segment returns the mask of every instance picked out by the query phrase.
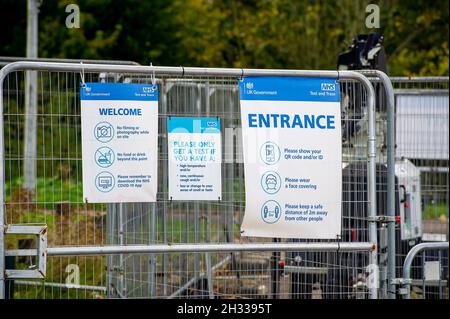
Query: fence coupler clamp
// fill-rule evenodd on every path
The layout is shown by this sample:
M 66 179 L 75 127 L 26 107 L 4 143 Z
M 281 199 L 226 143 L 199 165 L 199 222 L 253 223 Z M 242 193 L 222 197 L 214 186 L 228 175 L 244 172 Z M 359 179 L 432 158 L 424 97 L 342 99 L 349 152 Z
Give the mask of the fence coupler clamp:
M 409 287 L 412 283 L 412 279 L 398 278 L 396 278 L 392 280 L 391 283 L 392 284 L 399 287 L 398 292 L 399 295 L 407 295 L 408 293 L 408 285 Z
M 388 223 L 395 223 L 396 221 L 396 220 L 395 216 L 381 215 L 376 215 L 378 216 L 370 217 L 369 216 L 368 221 L 371 222 Z

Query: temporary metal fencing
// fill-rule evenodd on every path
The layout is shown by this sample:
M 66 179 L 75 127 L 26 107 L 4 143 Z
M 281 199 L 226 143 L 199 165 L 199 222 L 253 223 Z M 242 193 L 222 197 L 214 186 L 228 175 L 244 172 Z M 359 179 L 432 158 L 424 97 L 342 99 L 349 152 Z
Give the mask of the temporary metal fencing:
M 415 280 L 417 284 L 422 286 L 422 291 L 426 292 L 427 287 L 432 281 L 439 289 L 439 299 L 441 299 L 444 294 L 445 282 L 443 284 L 441 277 L 443 271 L 441 261 L 442 253 L 446 251 L 448 254 L 449 242 L 436 242 L 422 243 L 415 246 L 411 249 L 405 259 L 403 266 L 403 277 L 399 283 L 402 288 L 399 290 L 406 300 L 411 298 L 411 291 L 410 287 L 413 283 L 413 279 L 411 277 L 411 271 L 413 260 L 419 253 L 423 253 L 421 268 L 425 274 L 422 278 Z M 426 251 L 439 251 L 438 255 L 431 256 L 436 260 L 426 260 Z M 422 294 L 422 298 L 426 298 L 426 294 Z M 447 270 L 448 272 L 448 265 Z
M 80 62 L 88 64 L 96 64 L 119 65 L 141 65 L 138 63 L 133 61 L 115 60 L 102 60 L 80 59 L 69 59 L 47 58 L 38 58 L 18 57 L 0 56 L 0 66 L 2 67 L 10 63 L 15 62 L 21 62 L 25 61 L 32 62 L 45 62 L 68 63 L 80 63 Z
M 372 70 L 359 71 L 368 76 L 373 84 L 376 95 L 377 161 L 381 170 L 377 170 L 377 192 L 380 282 L 380 297 L 395 298 L 401 292 L 396 285 L 402 276 L 402 266 L 408 252 L 420 242 L 439 241 L 448 240 L 448 77 L 388 78 L 383 72 Z M 442 281 L 428 281 L 424 279 L 418 286 L 434 286 L 438 283 L 445 286 L 448 279 L 448 252 L 444 252 L 438 257 L 442 270 Z M 415 288 L 426 298 L 448 298 L 448 290 L 429 287 L 425 289 Z M 418 265 L 413 267 L 416 276 L 425 276 L 425 262 L 417 260 Z
M 97 65 L 83 64 L 85 80 L 91 82 L 114 81 L 150 84 L 153 73 L 157 77 L 160 95 L 159 106 L 159 185 L 157 203 L 103 204 L 86 204 L 82 198 L 81 149 L 79 87 L 81 64 L 24 62 L 9 64 L 0 71 L 0 110 L 2 114 L 0 148 L 2 155 L 0 184 L 4 188 L 1 193 L 0 226 L 45 224 L 48 247 L 43 253 L 47 254 L 46 277 L 29 283 L 30 279 L 0 278 L 0 286 L 6 280 L 7 291 L 17 298 L 290 298 L 376 298 L 378 294 L 377 241 L 377 186 L 387 182 L 376 179 L 376 148 L 374 91 L 369 81 L 359 73 L 348 71 L 317 71 L 226 69 Z M 244 212 L 245 200 L 238 88 L 238 79 L 248 75 L 331 77 L 340 80 L 343 117 L 343 230 L 341 240 L 265 240 L 240 236 L 239 227 Z M 168 199 L 166 120 L 170 116 L 202 116 L 219 117 L 223 125 L 223 187 L 223 199 L 216 202 L 173 202 Z M 32 190 L 23 189 L 23 124 L 26 116 L 36 116 L 38 121 L 37 186 Z M 0 232 L 0 257 L 6 248 L 16 265 L 5 265 L 7 269 L 37 269 L 39 260 L 35 255 L 36 250 L 26 236 Z M 38 71 L 38 114 L 25 114 L 23 102 L 24 73 L 27 69 Z M 32 250 L 24 257 L 17 252 L 17 248 Z M 5 268 L 0 260 L 0 271 Z
M 409 175 L 409 186 L 399 180 L 398 199 L 399 205 L 403 207 L 404 215 L 403 224 L 397 225 L 397 278 L 404 278 L 402 267 L 409 251 L 418 244 L 438 241 L 443 242 L 448 241 L 449 232 L 449 180 L 449 77 L 414 77 L 410 78 L 392 77 L 392 83 L 394 88 L 396 108 L 395 113 L 396 172 L 400 177 L 407 166 L 418 179 L 415 183 Z M 413 262 L 411 274 L 413 278 L 411 298 L 448 298 L 448 282 L 449 278 L 448 265 L 448 249 L 437 252 L 433 251 L 420 254 Z M 433 263 L 439 267 L 435 271 L 439 276 L 439 280 L 432 280 L 427 278 L 430 267 Z M 414 194 L 419 198 L 410 197 L 408 193 Z

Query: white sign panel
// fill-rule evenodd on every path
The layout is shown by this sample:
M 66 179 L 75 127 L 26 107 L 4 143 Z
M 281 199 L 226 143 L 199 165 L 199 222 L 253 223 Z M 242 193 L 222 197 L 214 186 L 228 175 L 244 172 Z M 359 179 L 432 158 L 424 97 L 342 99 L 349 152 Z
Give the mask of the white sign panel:
M 155 202 L 157 190 L 157 148 L 158 126 L 158 92 L 156 86 L 145 84 L 103 83 L 86 83 L 85 87 L 80 88 L 82 130 L 83 186 L 83 194 L 85 201 L 94 203 L 147 202 Z
M 340 97 L 337 79 L 323 78 L 271 77 L 247 77 L 240 82 L 241 115 L 243 142 L 246 200 L 245 214 L 241 228 L 242 235 L 247 236 L 287 238 L 334 239 L 341 234 L 341 190 L 342 186 Z
M 448 160 L 449 156 L 449 98 L 448 93 L 444 95 L 412 94 L 404 93 L 396 93 L 396 155 L 398 158 L 405 157 L 411 159 L 425 159 Z
M 221 150 L 221 141 L 220 120 L 216 118 L 181 118 L 169 117 L 168 122 L 169 193 L 170 200 L 221 200 L 221 163 L 222 159 Z

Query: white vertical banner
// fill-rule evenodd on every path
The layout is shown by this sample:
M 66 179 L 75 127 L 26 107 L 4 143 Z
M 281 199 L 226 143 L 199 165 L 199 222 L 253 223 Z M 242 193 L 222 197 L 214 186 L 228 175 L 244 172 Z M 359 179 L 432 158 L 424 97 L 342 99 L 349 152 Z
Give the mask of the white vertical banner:
M 264 77 L 246 77 L 239 83 L 243 143 L 246 201 L 245 213 L 241 229 L 242 236 L 317 239 L 336 239 L 341 233 L 341 209 L 342 187 L 340 96 L 339 85 L 334 78 Z
M 174 200 L 220 200 L 222 196 L 221 193 L 221 169 L 222 157 L 220 119 L 216 118 L 199 118 L 177 117 L 168 117 L 168 146 L 169 190 L 169 199 Z
M 157 87 L 150 84 L 100 83 L 88 83 L 80 89 L 82 133 L 83 195 L 85 201 L 96 203 L 149 202 L 156 202 L 157 185 L 158 93 Z

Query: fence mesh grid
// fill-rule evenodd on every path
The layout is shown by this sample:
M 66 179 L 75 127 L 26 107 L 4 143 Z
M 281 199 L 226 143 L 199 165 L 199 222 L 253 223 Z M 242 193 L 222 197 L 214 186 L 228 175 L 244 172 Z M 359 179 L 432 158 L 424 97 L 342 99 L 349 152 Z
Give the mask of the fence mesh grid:
M 449 138 L 449 78 L 392 78 L 392 83 L 394 87 L 396 108 L 395 113 L 396 162 L 398 166 L 395 171 L 399 172 L 405 166 L 400 163 L 410 162 L 415 168 L 419 183 L 420 197 L 416 202 L 420 206 L 419 216 L 414 214 L 414 209 L 409 205 L 413 198 L 405 198 L 401 188 L 402 180 L 399 181 L 399 201 L 405 212 L 405 223 L 413 223 L 414 218 L 420 217 L 419 229 L 412 229 L 412 232 L 418 231 L 416 235 L 410 235 L 408 239 L 398 231 L 397 240 L 397 276 L 401 278 L 401 270 L 405 256 L 412 246 L 420 242 L 437 241 L 448 241 L 449 229 Z M 413 282 L 411 292 L 412 298 L 436 299 L 449 298 L 448 289 L 449 272 L 448 265 L 448 250 L 444 251 L 425 251 L 419 254 L 414 260 L 411 271 Z M 429 276 L 429 271 L 433 266 L 434 261 L 440 265 L 431 272 L 434 276 Z M 408 209 L 413 212 L 408 217 Z
M 5 191 L 5 224 L 48 224 L 49 246 L 69 246 L 120 244 L 261 242 L 281 240 L 240 237 L 239 230 L 245 207 L 245 198 L 238 88 L 238 79 L 231 77 L 192 77 L 158 76 L 159 92 L 159 176 L 158 203 L 104 204 L 86 204 L 82 198 L 81 128 L 79 93 L 79 73 L 38 71 L 38 108 L 36 114 L 26 114 L 24 92 L 25 72 L 15 72 L 8 75 L 4 85 Z M 33 281 L 15 280 L 14 298 L 181 298 L 368 298 L 366 282 L 368 261 L 367 252 L 338 253 L 334 252 L 260 252 L 216 253 L 188 253 L 121 255 L 85 257 L 48 257 L 46 279 Z M 216 202 L 173 202 L 168 199 L 166 120 L 171 116 L 201 116 L 220 117 L 222 124 L 222 181 L 223 199 Z M 341 241 L 368 242 L 367 193 L 367 98 L 362 86 L 354 82 L 341 81 L 342 138 L 343 143 L 343 228 Z M 385 114 L 380 101 L 377 116 L 377 184 L 377 207 L 385 207 L 385 167 Z M 106 74 L 85 73 L 85 82 L 115 82 L 150 83 L 152 77 L 132 74 Z M 37 126 L 37 152 L 35 158 L 25 158 L 25 121 L 34 119 Z M 26 187 L 24 167 L 26 161 L 37 166 L 37 178 L 34 187 Z M 8 235 L 7 248 L 26 248 L 33 245 L 28 239 Z M 36 260 L 26 257 L 15 259 L 16 268 L 32 268 Z M 384 101 L 383 90 L 376 88 L 377 100 Z M 448 213 L 448 182 L 444 188 Z

